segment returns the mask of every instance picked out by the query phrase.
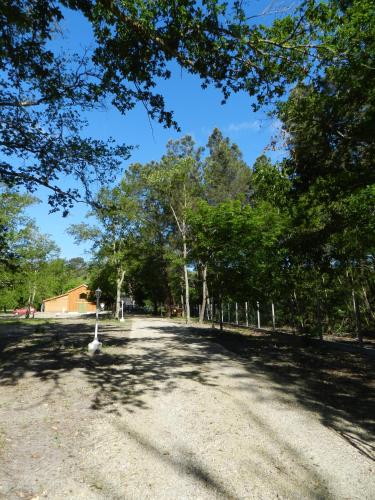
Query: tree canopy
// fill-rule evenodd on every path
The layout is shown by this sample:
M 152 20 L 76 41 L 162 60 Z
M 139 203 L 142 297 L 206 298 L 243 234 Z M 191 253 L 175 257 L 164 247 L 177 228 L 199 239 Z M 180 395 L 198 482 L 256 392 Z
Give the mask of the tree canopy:
M 255 107 L 283 94 L 288 86 L 304 78 L 310 69 L 316 67 L 316 60 L 346 60 L 348 56 L 339 34 L 333 29 L 341 14 L 337 2 L 302 1 L 295 9 L 280 10 L 274 22 L 268 23 L 262 15 L 239 2 L 226 3 L 219 0 L 170 2 L 164 0 L 120 1 L 94 0 L 5 0 L 0 7 L 0 28 L 1 40 L 0 61 L 2 96 L 0 103 L 0 149 L 2 156 L 0 166 L 0 180 L 10 186 L 25 186 L 30 192 L 42 185 L 51 191 L 49 202 L 54 210 L 62 208 L 65 215 L 73 202 L 83 198 L 92 202 L 91 183 L 96 178 L 103 184 L 111 180 L 131 151 L 131 147 L 87 136 L 83 131 L 87 123 L 85 112 L 109 102 L 124 115 L 138 103 L 143 103 L 150 117 L 169 127 L 178 127 L 172 111 L 165 107 L 165 96 L 158 91 L 158 80 L 171 78 L 172 61 L 191 73 L 199 76 L 203 87 L 213 85 L 222 90 L 224 102 L 232 92 L 244 91 L 256 98 Z M 77 11 L 83 15 L 92 28 L 93 46 L 84 50 L 64 48 L 60 50 L 52 40 L 60 35 L 62 21 L 68 11 Z M 67 175 L 78 182 L 76 186 L 64 189 L 59 181 Z

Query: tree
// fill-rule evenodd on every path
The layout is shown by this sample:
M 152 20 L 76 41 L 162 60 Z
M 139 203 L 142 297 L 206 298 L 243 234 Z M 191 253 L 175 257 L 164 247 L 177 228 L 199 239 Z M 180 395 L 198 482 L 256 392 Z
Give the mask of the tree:
M 215 206 L 210 205 L 203 200 L 194 211 L 190 211 L 189 222 L 192 228 L 191 232 L 194 236 L 193 248 L 192 252 L 195 259 L 208 263 L 208 277 L 212 290 L 212 294 L 221 306 L 225 298 L 239 301 L 246 297 L 255 300 L 264 299 L 269 291 L 269 284 L 267 280 L 271 274 L 269 268 L 274 263 L 280 237 L 285 229 L 285 221 L 283 216 L 268 202 L 259 203 L 254 207 L 236 200 L 231 200 Z M 277 269 L 275 265 L 273 272 Z
M 59 294 L 76 285 L 82 280 L 82 267 L 80 274 L 77 267 L 73 272 L 65 261 L 58 257 L 59 251 L 56 245 L 48 236 L 41 233 L 35 221 L 26 215 L 27 209 L 30 205 L 39 201 L 29 195 L 22 195 L 16 192 L 3 188 L 0 193 L 0 223 L 2 232 L 0 267 L 0 306 L 4 308 L 12 308 L 18 306 L 33 305 L 38 307 L 46 297 Z
M 92 226 L 85 223 L 70 226 L 69 232 L 75 237 L 77 242 L 82 241 L 91 241 L 93 245 L 93 250 L 97 264 L 96 277 L 105 277 L 104 281 L 108 283 L 109 291 L 109 297 L 115 297 L 115 317 L 119 319 L 122 289 L 127 270 L 129 266 L 128 254 L 132 252 L 132 245 L 135 236 L 137 224 L 137 206 L 128 194 L 126 183 L 122 182 L 119 187 L 111 189 L 102 189 L 98 195 L 101 203 L 90 214 L 100 225 Z M 111 292 L 111 288 L 115 290 L 115 293 Z
M 203 197 L 207 200 L 210 205 L 217 205 L 226 201 L 239 199 L 244 202 L 249 198 L 251 186 L 250 185 L 251 174 L 250 170 L 242 158 L 242 154 L 236 144 L 230 142 L 229 138 L 224 138 L 220 130 L 215 128 L 209 138 L 207 146 L 209 153 L 204 162 L 202 180 L 204 193 Z M 202 278 L 202 299 L 199 322 L 203 322 L 209 294 L 207 283 L 207 261 L 201 261 L 200 263 Z
M 328 57 L 320 63 L 320 72 L 312 81 L 297 85 L 292 91 L 288 100 L 279 106 L 279 115 L 287 135 L 287 142 L 290 154 L 284 165 L 293 183 L 290 193 L 293 227 L 288 243 L 289 251 L 302 266 L 312 268 L 317 275 L 325 272 L 326 284 L 320 283 L 319 288 L 327 290 L 327 280 L 335 287 L 338 279 L 348 290 L 345 309 L 349 310 L 353 301 L 358 331 L 358 297 L 362 296 L 369 322 L 373 313 L 371 284 L 373 271 L 374 233 L 373 219 L 369 214 L 375 213 L 374 194 L 375 178 L 373 160 L 375 152 L 375 141 L 371 131 L 375 126 L 375 95 L 373 91 L 375 80 L 375 14 L 370 1 L 340 2 L 336 15 L 340 22 L 335 30 L 325 36 L 336 53 L 346 51 L 344 60 L 334 60 Z
M 87 137 L 82 131 L 86 123 L 83 115 L 91 109 L 110 102 L 124 115 L 138 103 L 143 103 L 150 117 L 169 127 L 178 127 L 171 111 L 166 110 L 163 96 L 155 91 L 157 80 L 170 78 L 172 60 L 189 72 L 201 76 L 203 88 L 211 84 L 221 88 L 225 102 L 231 92 L 246 91 L 262 104 L 279 95 L 293 82 L 305 77 L 311 54 L 325 55 L 328 49 L 319 42 L 319 35 L 332 16 L 332 5 L 314 1 L 302 2 L 295 12 L 280 16 L 270 27 L 260 23 L 239 2 L 229 5 L 219 0 L 207 2 L 172 2 L 146 0 L 136 3 L 132 0 L 117 2 L 105 0 L 4 0 L 0 7 L 0 34 L 3 41 L 0 56 L 2 98 L 0 102 L 0 149 L 3 158 L 0 164 L 0 179 L 9 186 L 24 186 L 31 192 L 41 185 L 51 190 L 49 201 L 54 211 L 62 208 L 65 215 L 75 199 L 85 198 L 93 201 L 90 187 L 95 178 L 105 185 L 132 150 L 127 146 L 114 144 L 112 140 L 105 141 Z M 63 51 L 50 41 L 59 34 L 61 22 L 67 10 L 80 12 L 92 26 L 93 50 Z M 66 175 L 83 184 L 83 196 L 77 187 L 64 190 L 59 182 Z
M 243 160 L 241 152 L 236 144 L 230 142 L 229 138 L 224 138 L 220 130 L 215 127 L 208 140 L 207 146 L 209 154 L 205 159 L 204 166 L 203 182 L 204 182 L 205 197 L 210 204 L 215 205 L 228 200 L 241 199 L 244 201 L 249 198 L 250 192 L 250 183 L 251 173 L 249 168 Z
M 177 228 L 181 242 L 185 292 L 185 305 L 186 321 L 190 323 L 190 293 L 188 267 L 188 243 L 189 227 L 187 223 L 187 216 L 188 212 L 194 205 L 201 192 L 200 167 L 200 150 L 195 150 L 194 143 L 190 136 L 186 136 L 179 141 L 174 142 L 170 141 L 167 146 L 167 154 L 161 158 L 160 163 L 152 165 L 149 169 L 148 180 L 156 193 L 157 198 L 161 200 L 172 217 Z

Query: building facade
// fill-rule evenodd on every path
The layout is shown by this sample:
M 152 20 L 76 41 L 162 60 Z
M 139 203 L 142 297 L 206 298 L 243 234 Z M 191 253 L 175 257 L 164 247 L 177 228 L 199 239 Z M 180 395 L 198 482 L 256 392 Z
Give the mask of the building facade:
M 90 300 L 91 292 L 86 284 L 82 284 L 60 295 L 43 300 L 43 309 L 45 312 L 58 313 L 67 313 L 72 312 L 79 313 L 96 312 L 96 303 Z

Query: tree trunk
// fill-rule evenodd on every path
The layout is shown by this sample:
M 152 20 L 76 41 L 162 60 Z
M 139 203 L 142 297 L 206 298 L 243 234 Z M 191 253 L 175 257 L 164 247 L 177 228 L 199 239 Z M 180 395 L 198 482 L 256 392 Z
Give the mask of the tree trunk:
M 223 305 L 222 298 L 220 298 L 220 329 L 222 332 L 223 328 Z
M 360 345 L 362 345 L 363 341 L 360 322 L 360 312 L 358 306 L 354 289 L 353 288 L 352 293 L 353 306 L 355 321 L 355 328 L 357 339 Z
M 214 300 L 212 297 L 211 308 L 211 326 L 214 330 L 215 326 L 215 307 Z
M 362 284 L 362 292 L 366 308 L 370 315 L 373 321 L 374 319 L 375 321 L 375 315 L 371 307 L 370 303 L 368 299 L 367 293 L 365 288 Z
M 117 287 L 116 290 L 116 302 L 115 319 L 119 319 L 120 312 L 121 306 L 121 290 L 125 275 L 125 271 L 121 269 L 118 269 L 118 274 L 116 282 Z
M 187 261 L 186 263 L 187 257 L 187 247 L 186 242 L 184 236 L 183 246 L 184 268 L 185 293 L 185 301 L 186 319 L 186 323 L 190 323 L 190 300 L 189 281 L 188 274 Z
M 303 333 L 304 333 L 305 329 L 305 327 L 303 315 L 302 310 L 298 301 L 296 292 L 294 289 L 293 294 L 296 307 L 297 317 L 298 315 L 298 320 L 300 324 L 300 332 Z
M 203 281 L 202 296 L 202 302 L 200 310 L 199 323 L 203 323 L 204 320 L 205 310 L 207 302 L 208 293 L 207 284 L 207 265 L 204 265 L 203 268 L 202 277 Z
M 322 342 L 323 340 L 323 328 L 321 318 L 321 306 L 319 297 L 318 296 L 317 303 L 317 318 L 318 330 L 319 338 Z

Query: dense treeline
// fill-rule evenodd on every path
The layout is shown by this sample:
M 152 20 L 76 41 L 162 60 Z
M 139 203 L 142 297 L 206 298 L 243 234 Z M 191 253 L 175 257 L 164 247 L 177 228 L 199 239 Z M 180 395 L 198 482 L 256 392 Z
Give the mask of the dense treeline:
M 124 287 L 139 301 L 149 300 L 155 307 L 162 302 L 168 309 L 181 304 L 189 321 L 190 305 L 199 305 L 202 320 L 209 299 L 220 313 L 223 304 L 247 302 L 253 310 L 258 301 L 268 315 L 272 304 L 276 307 L 278 325 L 288 324 L 321 337 L 326 332 L 356 332 L 360 340 L 362 330 L 372 331 L 374 324 L 374 205 L 375 55 L 375 13 L 371 1 L 362 1 L 317 3 L 306 2 L 295 25 L 289 25 L 289 36 L 274 45 L 287 51 L 279 55 L 280 68 L 292 66 L 291 54 L 295 50 L 301 58 L 292 62 L 301 77 L 286 99 L 279 103 L 273 115 L 281 121 L 286 158 L 276 165 L 263 155 L 250 167 L 243 162 L 241 151 L 217 130 L 213 131 L 205 150 L 196 147 L 189 136 L 168 144 L 166 152 L 160 161 L 131 166 L 119 186 L 112 190 L 103 190 L 98 197 L 99 205 L 94 212 L 101 226 L 90 230 L 84 225 L 71 229 L 78 238 L 94 239 L 98 263 L 98 281 L 108 283 L 108 293 L 116 301 L 118 314 L 121 291 Z M 296 34 L 301 34 L 300 45 L 287 44 Z M 267 89 L 275 96 L 279 91 L 271 85 Z M 319 47 L 314 56 L 308 49 Z M 286 17 L 280 25 L 280 30 L 288 22 Z M 278 20 L 272 29 L 277 31 Z
M 49 297 L 60 294 L 87 280 L 88 272 L 88 267 L 84 260 L 80 257 L 67 260 L 59 257 L 60 250 L 48 235 L 41 233 L 35 221 L 26 215 L 27 208 L 38 200 L 28 195 L 23 195 L 3 187 L 0 193 L 0 226 L 1 230 L 0 255 L 0 308 L 4 310 L 12 309 L 18 306 L 24 307 L 31 305 L 39 309 L 43 300 Z
M 310 204 L 304 215 L 304 225 L 300 225 L 301 213 L 305 205 L 305 192 L 299 193 L 290 171 L 290 160 L 275 164 L 262 155 L 251 168 L 244 163 L 240 150 L 216 129 L 211 134 L 206 148 L 197 148 L 190 136 L 169 143 L 165 154 L 159 162 L 132 165 L 119 185 L 112 190 L 103 190 L 98 196 L 104 207 L 95 211 L 99 226 L 90 228 L 85 224 L 74 226 L 71 231 L 79 239 L 93 239 L 97 263 L 94 285 L 104 289 L 107 301 L 117 303 L 117 315 L 122 291 L 132 295 L 138 302 L 151 304 L 155 312 L 161 305 L 169 314 L 173 308 L 182 306 L 189 321 L 192 308 L 196 316 L 199 309 L 202 321 L 208 304 L 216 308 L 216 319 L 228 319 L 228 305 L 233 322 L 235 320 L 234 303 L 238 303 L 244 322 L 244 303 L 247 302 L 250 320 L 259 301 L 263 319 L 271 320 L 271 304 L 275 305 L 277 326 L 293 326 L 316 335 L 332 332 L 353 332 L 361 326 L 370 331 L 374 324 L 374 277 L 372 240 L 362 228 L 352 226 L 352 218 L 345 229 L 334 226 L 329 233 L 320 221 L 321 235 L 316 232 L 317 216 L 328 217 L 328 206 Z M 349 201 L 342 196 L 339 201 L 345 209 L 357 210 L 350 215 L 358 218 L 371 208 L 372 200 L 365 198 L 368 191 L 366 186 L 357 193 L 350 192 Z M 354 254 L 352 250 L 354 244 L 363 250 L 362 255 Z M 357 239 L 352 241 L 354 230 Z
M 68 209 L 77 192 L 61 193 L 55 186 L 61 172 L 75 175 L 89 191 L 91 167 L 112 172 L 131 151 L 126 147 L 114 147 L 80 137 L 80 111 L 102 104 L 108 96 L 123 114 L 139 101 L 147 104 L 151 116 L 167 126 L 177 126 L 171 112 L 165 110 L 163 96 L 152 92 L 158 78 L 170 78 L 169 60 L 202 78 L 203 88 L 213 82 L 227 99 L 232 91 L 244 90 L 256 98 L 253 105 L 274 104 L 279 97 L 285 97 L 274 108 L 274 117 L 281 122 L 285 160 L 275 164 L 263 155 L 252 165 L 246 165 L 237 146 L 215 128 L 205 148 L 198 148 L 189 136 L 169 143 L 160 161 L 131 165 L 117 186 L 100 190 L 91 207 L 97 225 L 79 224 L 70 230 L 78 240 L 92 240 L 94 254 L 90 285 L 102 287 L 107 304 L 114 303 L 117 317 L 123 291 L 141 303 L 150 303 L 156 312 L 161 303 L 166 310 L 181 306 L 187 319 L 200 308 L 200 319 L 209 314 L 221 319 L 221 310 L 236 303 L 243 309 L 245 301 L 253 313 L 258 301 L 264 318 L 275 306 L 278 326 L 289 325 L 318 336 L 331 332 L 355 332 L 360 340 L 363 331 L 373 331 L 375 320 L 374 246 L 375 170 L 375 11 L 372 0 L 303 1 L 293 13 L 278 16 L 269 26 L 250 21 L 253 17 L 236 1 L 232 8 L 219 2 L 177 2 L 171 10 L 168 2 L 142 2 L 136 10 L 131 0 L 117 3 L 56 1 L 50 9 L 45 1 L 22 3 L 16 11 L 10 0 L 2 14 L 7 42 L 3 57 L 5 96 L 2 106 L 3 137 L 2 150 L 10 159 L 1 165 L 1 177 L 7 186 L 25 185 L 30 191 L 38 185 L 47 185 L 54 194 L 50 204 Z M 63 17 L 61 6 L 80 10 L 93 26 L 97 45 L 84 61 L 76 62 L 84 69 L 72 78 L 72 60 L 64 64 L 45 48 L 57 22 Z M 44 237 L 36 237 L 43 263 L 55 261 L 54 250 Z M 4 221 L 4 267 L 14 265 L 7 246 L 12 234 L 12 222 Z M 23 275 L 33 277 L 39 260 L 30 252 Z M 42 134 L 47 120 L 49 127 L 69 132 L 68 137 Z M 26 169 L 17 170 L 11 160 L 22 156 Z M 31 277 L 26 300 L 34 297 Z M 33 244 L 19 245 L 19 255 Z M 61 162 L 62 151 L 68 152 L 66 162 Z

